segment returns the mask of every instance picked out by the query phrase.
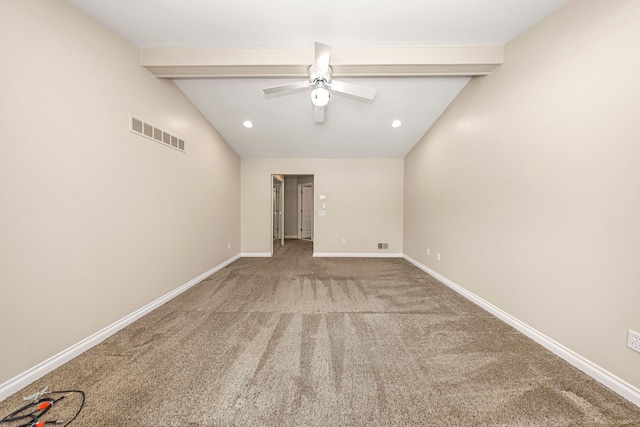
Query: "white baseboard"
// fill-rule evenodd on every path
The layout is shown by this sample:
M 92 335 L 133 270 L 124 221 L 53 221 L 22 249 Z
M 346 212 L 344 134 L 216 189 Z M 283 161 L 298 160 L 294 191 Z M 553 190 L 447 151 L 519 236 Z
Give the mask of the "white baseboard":
M 84 352 L 98 344 L 122 329 L 195 285 L 240 258 L 238 254 L 194 278 L 188 282 L 110 325 L 55 355 L 0 385 L 0 402 L 15 393 Z
M 287 239 L 298 239 L 298 235 L 285 235 L 284 238 Z
M 464 288 L 407 255 L 403 255 L 403 258 L 463 296 L 535 341 L 586 374 L 634 404 L 640 407 L 640 390 L 597 365 L 569 349 L 497 307 L 486 301 Z
M 402 258 L 404 254 L 398 253 L 382 253 L 378 252 L 360 253 L 336 253 L 318 252 L 314 252 L 312 257 L 341 257 L 364 258 Z
M 242 257 L 270 257 L 273 255 L 269 252 L 244 252 L 239 255 Z

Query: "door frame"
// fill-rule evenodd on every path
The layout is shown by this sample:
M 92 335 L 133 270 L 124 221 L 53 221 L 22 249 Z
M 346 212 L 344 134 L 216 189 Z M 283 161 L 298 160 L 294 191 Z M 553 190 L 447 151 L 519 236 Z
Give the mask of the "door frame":
M 297 219 L 298 217 L 297 229 L 298 239 L 302 239 L 302 221 L 303 223 L 302 214 L 302 202 L 303 204 L 302 195 L 302 187 L 310 187 L 312 191 L 312 218 L 314 214 L 314 209 L 313 205 L 314 199 L 313 192 L 314 186 L 314 182 L 298 184 L 298 200 Z M 314 239 L 314 235 L 315 221 L 312 219 L 311 236 L 310 240 L 313 241 Z
M 271 234 L 270 240 L 271 248 L 271 257 L 275 253 L 274 248 L 274 226 L 274 217 L 276 216 L 276 212 L 274 210 L 275 202 L 274 198 L 275 194 L 273 190 L 273 186 L 275 185 L 275 181 L 278 181 L 280 186 L 280 202 L 278 207 L 279 213 L 280 244 L 279 248 L 285 245 L 284 244 L 284 194 L 285 188 L 284 175 L 280 174 L 271 174 L 271 189 L 272 187 L 271 195 L 271 226 L 270 224 Z

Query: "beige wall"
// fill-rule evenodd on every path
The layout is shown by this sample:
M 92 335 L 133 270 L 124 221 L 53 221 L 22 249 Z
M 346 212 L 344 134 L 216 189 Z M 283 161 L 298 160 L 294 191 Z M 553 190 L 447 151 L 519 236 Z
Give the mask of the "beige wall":
M 203 273 L 240 252 L 240 160 L 171 81 L 157 79 L 140 66 L 139 50 L 61 0 L 3 0 L 0 4 L 0 62 L 0 204 L 0 335 L 2 339 L 0 358 L 0 383 L 8 380 Z M 128 132 L 128 118 L 131 113 L 184 138 L 188 147 L 185 154 Z
M 506 46 L 504 64 L 489 76 L 472 80 L 431 130 L 405 159 L 404 249 L 405 253 L 636 387 L 640 387 L 640 355 L 626 348 L 627 328 L 640 331 L 638 257 L 640 253 L 640 83 L 640 1 L 582 0 L 573 2 Z M 442 252 L 442 262 L 436 262 L 434 252 Z
M 257 159 L 243 158 L 241 162 L 242 226 L 242 253 L 267 253 L 271 251 L 270 231 L 271 199 L 271 174 L 298 175 L 314 175 L 314 253 L 348 253 L 361 254 L 384 253 L 402 254 L 403 159 Z M 321 217 L 317 214 L 322 202 L 317 199 L 319 195 L 326 195 L 326 216 Z M 383 251 L 377 249 L 377 242 L 389 243 L 388 249 Z M 347 239 L 347 244 L 342 244 L 342 238 Z

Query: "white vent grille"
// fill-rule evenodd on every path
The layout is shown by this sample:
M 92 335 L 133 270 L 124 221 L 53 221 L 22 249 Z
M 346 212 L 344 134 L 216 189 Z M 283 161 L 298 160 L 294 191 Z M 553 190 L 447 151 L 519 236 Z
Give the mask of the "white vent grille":
M 131 124 L 131 129 L 132 131 L 137 133 L 142 134 L 143 124 L 140 120 L 133 118 L 132 117 Z
M 130 131 L 134 133 L 180 151 L 185 152 L 185 141 L 177 136 L 172 134 L 132 116 L 130 118 Z

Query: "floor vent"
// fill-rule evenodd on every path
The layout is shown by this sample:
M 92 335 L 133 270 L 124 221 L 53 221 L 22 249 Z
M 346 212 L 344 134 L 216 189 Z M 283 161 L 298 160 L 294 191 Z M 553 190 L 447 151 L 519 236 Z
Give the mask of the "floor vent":
M 182 139 L 172 134 L 145 122 L 130 115 L 130 131 L 134 133 L 183 152 L 185 152 L 185 141 Z

